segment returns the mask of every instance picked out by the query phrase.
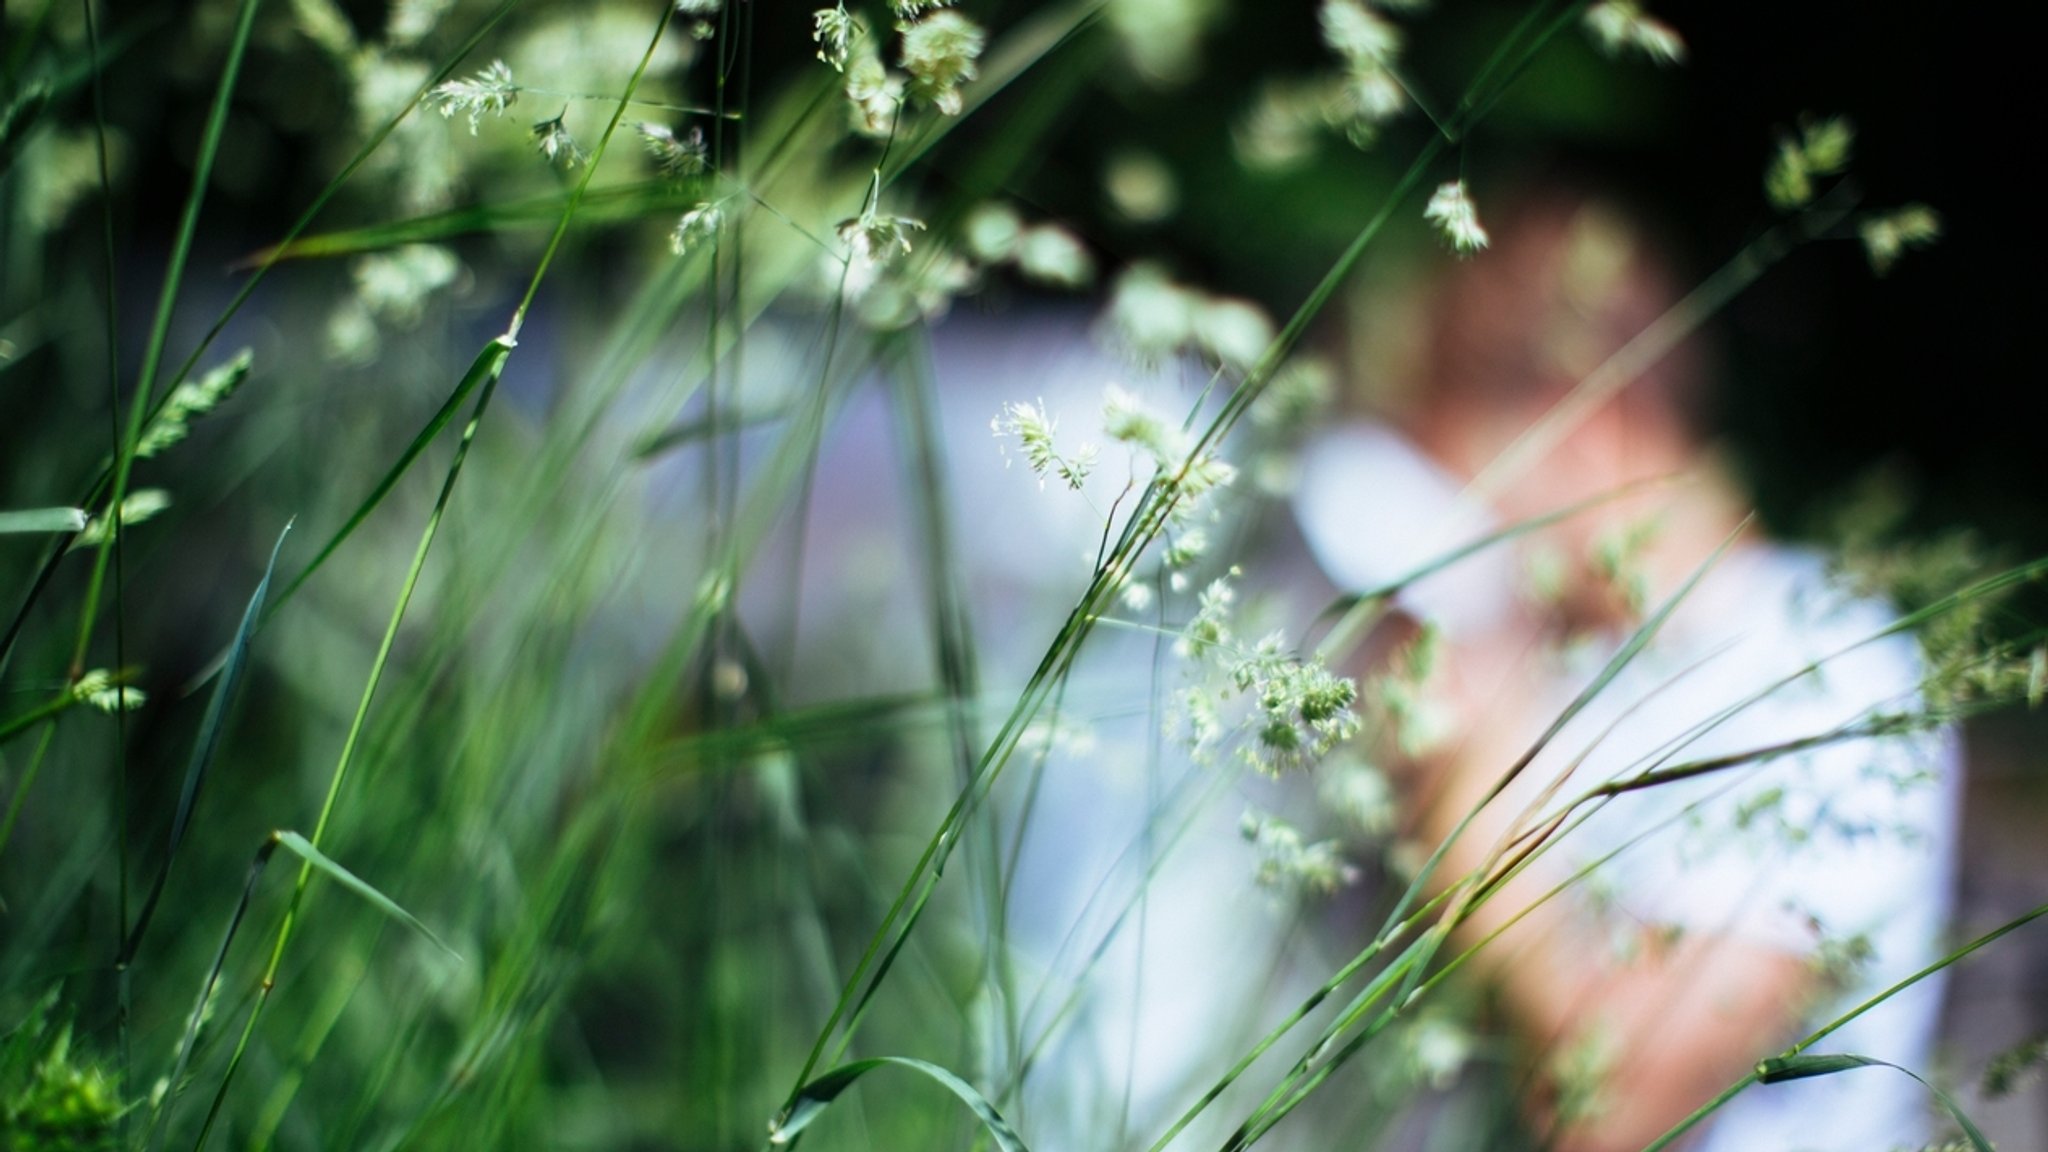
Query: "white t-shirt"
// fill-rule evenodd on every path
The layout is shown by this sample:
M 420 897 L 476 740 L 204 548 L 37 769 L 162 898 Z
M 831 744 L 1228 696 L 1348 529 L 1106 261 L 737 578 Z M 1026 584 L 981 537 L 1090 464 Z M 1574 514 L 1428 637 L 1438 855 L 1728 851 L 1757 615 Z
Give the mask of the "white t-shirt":
M 1592 888 L 1628 918 L 1697 933 L 1728 933 L 1801 955 L 1813 955 L 1822 940 L 1868 939 L 1872 956 L 1841 995 L 1800 1020 L 1799 1036 L 1935 959 L 1949 907 L 1959 773 L 1951 732 L 1859 738 L 1617 797 L 1558 842 L 1556 859 L 1576 868 L 1658 827 L 1598 870 Z M 1670 617 L 1653 643 L 1561 733 L 1521 777 L 1526 796 L 1584 752 L 1565 798 L 1603 781 L 1828 733 L 1875 715 L 1913 708 L 1921 671 L 1910 635 L 1875 637 L 1897 619 L 1887 608 L 1828 589 L 1818 557 L 1776 545 L 1751 543 L 1727 554 Z M 1324 435 L 1307 453 L 1296 509 L 1311 548 L 1334 584 L 1357 590 L 1380 586 L 1490 529 L 1484 512 L 1461 504 L 1456 482 L 1384 428 L 1350 427 Z M 1889 1069 L 1864 1070 L 1750 1088 L 1715 1115 L 1702 1148 L 1711 1152 L 1859 1152 L 1917 1145 L 1927 1134 L 1930 1103 L 1924 1090 Z M 1815 1050 L 1872 1056 L 1923 1071 L 1929 1066 L 1942 995 L 1938 976 L 1923 982 L 1826 1038 Z M 1511 606 L 1513 565 L 1498 547 L 1424 581 L 1402 594 L 1406 606 L 1456 634 L 1481 632 Z M 1595 676 L 1624 638 L 1615 636 L 1532 681 L 1548 714 L 1559 712 Z

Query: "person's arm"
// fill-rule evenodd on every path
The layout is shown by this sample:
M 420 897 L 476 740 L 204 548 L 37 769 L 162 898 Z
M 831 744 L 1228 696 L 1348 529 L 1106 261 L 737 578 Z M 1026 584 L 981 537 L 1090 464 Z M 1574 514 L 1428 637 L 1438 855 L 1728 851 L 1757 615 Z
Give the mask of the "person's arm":
M 1802 956 L 1730 936 L 1688 932 L 1669 942 L 1646 936 L 1630 961 L 1617 959 L 1610 934 L 1571 889 L 1507 925 L 1567 875 L 1547 857 L 1539 857 L 1515 879 L 1469 910 L 1453 941 L 1466 948 L 1505 928 L 1475 959 L 1499 988 L 1520 1032 L 1536 1051 L 1561 1052 L 1578 1045 L 1597 1045 L 1606 1070 L 1597 1092 L 1604 1109 L 1558 1130 L 1556 1146 L 1566 1152 L 1630 1152 L 1652 1141 L 1744 1073 L 1762 1053 L 1783 1042 L 1811 988 L 1810 968 Z M 1427 850 L 1443 842 L 1541 730 L 1527 702 L 1525 645 L 1503 641 L 1451 654 L 1463 739 L 1431 763 L 1418 766 L 1433 792 L 1419 814 L 1413 832 Z M 1483 869 L 1521 814 L 1509 794 L 1481 809 L 1439 862 L 1432 885 L 1439 889 Z M 1551 1118 L 1549 1101 L 1531 1101 L 1532 1119 L 1547 1126 Z

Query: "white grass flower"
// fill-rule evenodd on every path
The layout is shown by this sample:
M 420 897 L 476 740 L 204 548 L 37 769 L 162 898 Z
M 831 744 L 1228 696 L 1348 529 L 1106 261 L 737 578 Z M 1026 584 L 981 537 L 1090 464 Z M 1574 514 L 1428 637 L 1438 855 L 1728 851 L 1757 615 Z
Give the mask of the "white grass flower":
M 666 125 L 641 121 L 635 126 L 646 150 L 654 160 L 661 175 L 671 179 L 679 179 L 704 172 L 708 166 L 708 148 L 701 128 L 694 127 L 680 135 Z
M 849 13 L 842 2 L 837 7 L 817 10 L 813 16 L 814 27 L 813 38 L 818 45 L 817 57 L 842 73 L 846 70 L 851 44 L 865 35 L 865 28 L 861 21 Z
M 676 255 L 682 256 L 704 244 L 715 240 L 724 222 L 723 210 L 717 204 L 701 202 L 682 216 L 670 236 L 671 251 Z
M 977 61 L 987 40 L 980 26 L 956 12 L 943 9 L 901 29 L 900 62 L 912 78 L 911 94 L 928 102 L 945 115 L 958 115 L 964 107 L 960 87 L 978 76 Z
M 1474 1045 L 1470 1033 L 1452 1021 L 1436 1015 L 1425 1015 L 1408 1034 L 1409 1055 L 1417 1072 L 1436 1090 L 1446 1090 L 1454 1084 L 1473 1053 Z
M 1139 581 L 1133 581 L 1124 585 L 1120 591 L 1119 596 L 1125 608 L 1133 614 L 1141 614 L 1148 611 L 1155 602 L 1155 593 L 1152 585 Z
M 1296 355 L 1280 368 L 1251 407 L 1248 414 L 1256 426 L 1282 436 L 1306 433 L 1335 401 L 1337 390 L 1334 373 L 1328 362 L 1312 356 Z
M 1164 469 L 1176 463 L 1181 444 L 1179 435 L 1162 419 L 1151 411 L 1133 394 L 1119 385 L 1111 384 L 1106 388 L 1103 411 L 1103 431 L 1110 439 L 1143 449 L 1158 468 Z
M 1925 204 L 1913 203 L 1895 210 L 1866 216 L 1858 225 L 1859 234 L 1874 274 L 1884 277 L 1904 251 L 1931 245 L 1941 237 L 1942 225 L 1939 214 Z
M 961 233 L 969 256 L 985 264 L 999 264 L 1013 257 L 1024 230 L 1023 222 L 1017 212 L 1008 205 L 993 201 L 979 204 L 970 214 Z
M 374 362 L 380 353 L 382 342 L 375 319 L 358 298 L 351 297 L 341 300 L 328 320 L 324 340 L 327 353 L 336 362 L 353 366 L 361 366 Z
M 1234 567 L 1230 572 L 1211 581 L 1198 596 L 1197 612 L 1183 629 L 1174 649 L 1183 659 L 1204 659 L 1218 651 L 1229 648 L 1234 642 L 1232 627 L 1236 595 L 1232 580 L 1239 572 Z
M 453 4 L 454 0 L 394 0 L 386 27 L 386 37 L 393 45 L 414 45 L 433 31 Z
M 912 251 L 911 232 L 925 229 L 923 222 L 914 218 L 877 213 L 870 208 L 859 216 L 841 221 L 837 227 L 837 235 L 848 245 L 854 259 L 873 264 L 886 264 Z
M 1391 836 L 1398 826 L 1400 813 L 1399 801 L 1392 784 L 1383 771 L 1365 762 L 1341 754 L 1331 762 L 1319 781 L 1319 798 L 1326 807 L 1344 818 L 1363 835 L 1378 840 Z
M 1360 142 L 1358 136 L 1361 128 L 1375 130 L 1400 115 L 1408 105 L 1406 92 L 1392 72 L 1382 67 L 1351 70 L 1341 89 L 1342 100 L 1338 110 L 1344 122 L 1343 126 L 1361 146 L 1370 142 L 1370 138 Z
M 564 123 L 566 108 L 563 113 L 552 119 L 535 123 L 530 131 L 538 151 L 551 163 L 557 163 L 566 168 L 573 168 L 588 161 L 588 154 L 574 138 Z
M 897 112 L 902 102 L 905 85 L 904 77 L 887 69 L 869 38 L 861 37 L 852 42 L 845 71 L 845 93 L 849 102 L 852 124 L 855 130 L 870 137 L 886 137 L 892 130 Z
M 1319 13 L 1322 36 L 1326 45 L 1350 65 L 1383 65 L 1390 62 L 1399 51 L 1402 41 L 1400 28 L 1359 0 L 1324 0 Z
M 1479 222 L 1475 207 L 1461 179 L 1439 185 L 1424 210 L 1424 218 L 1437 226 L 1444 239 L 1461 255 L 1468 255 L 1487 247 L 1490 238 Z
M 1087 250 L 1071 232 L 1055 224 L 1039 224 L 1028 229 L 1018 238 L 1014 253 L 1018 268 L 1027 278 L 1046 284 L 1072 289 L 1083 288 L 1093 280 L 1094 263 Z
M 1258 857 L 1255 874 L 1258 883 L 1269 888 L 1294 890 L 1307 894 L 1327 896 L 1357 881 L 1362 873 L 1343 858 L 1334 840 L 1306 843 L 1298 830 L 1284 821 L 1266 814 L 1248 810 L 1240 822 L 1240 834 L 1253 845 Z
M 484 116 L 502 114 L 515 103 L 520 90 L 508 65 L 502 60 L 496 60 L 472 78 L 446 81 L 432 89 L 425 99 L 437 108 L 445 118 L 451 118 L 459 111 L 468 117 L 471 134 L 476 135 L 480 121 Z
M 1072 489 L 1081 489 L 1096 460 L 1097 451 L 1093 445 L 1084 445 L 1070 454 L 1060 452 L 1055 440 L 1056 420 L 1047 412 L 1042 400 L 1035 403 L 1010 402 L 990 422 L 991 432 L 1000 442 L 1014 440 L 1043 489 L 1047 475 L 1056 475 Z M 1009 458 L 1007 446 L 1003 446 L 1006 463 Z
M 674 6 L 677 13 L 687 16 L 704 17 L 717 14 L 723 6 L 723 0 L 675 0 Z
M 1113 342 L 1120 344 L 1140 363 L 1154 363 L 1178 350 L 1190 337 L 1198 297 L 1168 278 L 1157 266 L 1142 263 L 1131 266 L 1118 278 L 1112 294 L 1105 326 Z
M 951 4 L 953 0 L 890 0 L 890 6 L 898 17 L 905 20 L 912 19 L 927 11 L 943 8 Z
M 455 281 L 461 270 L 461 264 L 449 249 L 436 245 L 407 244 L 387 252 L 370 255 L 356 261 L 352 269 L 357 298 L 371 314 L 404 328 L 417 323 L 428 297 Z
M 1240 757 L 1257 772 L 1276 777 L 1313 766 L 1340 744 L 1356 735 L 1362 722 L 1353 707 L 1357 697 L 1356 681 L 1333 674 L 1317 662 L 1300 660 L 1283 652 L 1283 637 L 1276 633 L 1261 641 L 1252 654 L 1231 665 L 1230 676 L 1236 688 L 1256 701 L 1257 709 L 1249 722 L 1256 735 L 1240 749 Z
M 1240 371 L 1250 368 L 1272 342 L 1275 332 L 1272 322 L 1260 308 L 1245 300 L 1233 298 L 1212 298 L 1200 302 L 1193 316 L 1193 336 L 1198 345 L 1219 363 Z
M 1326 123 L 1343 119 L 1333 110 L 1338 102 L 1329 83 L 1284 80 L 1263 82 L 1250 106 L 1232 129 L 1232 148 L 1238 160 L 1248 168 L 1266 172 L 1283 172 L 1298 167 L 1313 155 L 1318 145 L 1317 134 Z
M 1180 532 L 1171 538 L 1162 556 L 1163 562 L 1170 568 L 1184 568 L 1190 566 L 1207 553 L 1209 542 L 1206 532 L 1200 528 L 1190 528 Z
M 1128 150 L 1111 157 L 1104 174 L 1104 189 L 1116 210 L 1127 219 L 1140 224 L 1156 223 L 1170 217 L 1179 206 L 1180 194 L 1178 182 L 1172 170 L 1162 159 L 1150 152 Z
M 1660 65 L 1682 63 L 1686 55 L 1686 47 L 1681 36 L 1667 24 L 1647 15 L 1635 0 L 1604 0 L 1588 7 L 1582 18 L 1584 25 L 1598 47 L 1608 56 L 1616 56 L 1633 49 Z
M 886 265 L 857 259 L 844 269 L 849 297 L 856 300 L 859 319 L 870 328 L 886 331 L 902 329 L 915 322 L 935 320 L 944 315 L 955 297 L 973 287 L 977 269 L 968 261 L 941 247 L 935 247 L 929 255 L 914 263 L 892 258 Z

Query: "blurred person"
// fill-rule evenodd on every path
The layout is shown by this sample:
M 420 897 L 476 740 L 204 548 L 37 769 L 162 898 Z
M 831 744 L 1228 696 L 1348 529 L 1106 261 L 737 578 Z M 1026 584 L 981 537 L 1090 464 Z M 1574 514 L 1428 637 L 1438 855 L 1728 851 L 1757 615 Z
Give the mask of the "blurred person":
M 1489 531 L 1602 495 L 1621 494 L 1536 535 L 1537 546 L 1494 547 L 1404 589 L 1397 606 L 1441 634 L 1449 738 L 1399 772 L 1410 836 L 1424 855 L 1444 841 L 1621 647 L 1645 609 L 1670 598 L 1725 541 L 1733 541 L 1642 652 L 1455 838 L 1432 876 L 1437 891 L 1484 866 L 1526 810 L 1549 813 L 1590 787 L 1644 771 L 1770 747 L 1916 707 L 1919 667 L 1909 636 L 1866 642 L 1896 619 L 1886 608 L 1830 589 L 1822 559 L 1745 526 L 1746 496 L 1698 425 L 1704 367 L 1684 344 L 1568 427 L 1532 466 L 1507 475 L 1495 463 L 1602 362 L 1678 300 L 1670 274 L 1641 229 L 1612 205 L 1553 189 L 1495 220 L 1495 247 L 1443 275 L 1430 302 L 1415 402 L 1391 426 L 1357 423 L 1326 429 L 1306 451 L 1295 511 L 1316 560 L 1339 588 L 1374 589 Z M 1530 1130 L 1573 1152 L 1641 1148 L 1770 1056 L 1874 992 L 1933 961 L 1948 907 L 1958 775 L 1950 732 L 1845 740 L 1612 797 L 1473 913 L 1452 941 L 1460 951 L 1504 929 L 1479 955 L 1512 1025 L 1549 1068 L 1521 1110 Z M 1692 1134 L 1695 1150 L 1916 1148 L 1928 1137 L 1930 1097 L 1898 1073 L 1872 1069 L 1746 1089 Z M 1940 977 L 1924 981 L 1829 1037 L 1819 1050 L 1872 1056 L 1927 1071 L 1941 1002 Z M 1581 867 L 1620 854 L 1510 927 L 1511 919 Z M 1534 578 L 1520 566 L 1547 554 L 1551 574 Z

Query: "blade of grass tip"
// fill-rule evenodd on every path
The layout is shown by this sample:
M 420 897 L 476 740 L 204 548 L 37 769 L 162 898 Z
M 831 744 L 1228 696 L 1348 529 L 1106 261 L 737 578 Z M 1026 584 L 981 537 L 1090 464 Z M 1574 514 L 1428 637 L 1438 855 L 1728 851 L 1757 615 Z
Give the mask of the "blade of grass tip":
M 387 896 L 321 852 L 297 832 L 279 831 L 273 834 L 278 843 L 342 884 L 389 917 L 413 929 L 457 961 L 462 957 L 441 940 L 416 917 Z
M 512 349 L 509 344 L 494 340 L 481 350 L 442 405 L 433 413 L 341 527 L 333 533 L 311 560 L 281 589 L 270 611 L 280 608 L 310 579 L 375 511 L 424 452 L 453 421 L 464 403 L 485 381 L 494 381 L 502 372 Z
M 279 554 L 292 525 L 288 523 L 275 542 L 264 573 L 251 596 L 227 654 L 224 668 L 205 709 L 171 827 L 162 864 L 138 915 L 121 948 L 115 963 L 117 969 L 125 969 L 133 960 L 150 923 L 189 825 L 201 788 L 218 751 L 226 720 L 260 620 Z
M 0 511 L 0 534 L 66 533 L 77 532 L 85 527 L 87 516 L 83 509 L 67 507 L 46 508 Z
M 842 1093 L 870 1071 L 889 1066 L 900 1067 L 919 1073 L 945 1087 L 966 1104 L 1000 1152 L 1028 1152 L 1027 1145 L 987 1099 L 960 1077 L 932 1063 L 907 1057 L 877 1057 L 842 1065 L 805 1084 L 771 1130 L 770 1143 L 776 1146 L 790 1145 Z
M 1815 1031 L 1777 1057 L 1777 1061 L 1789 1061 L 1799 1056 L 1808 1048 L 1908 988 L 1956 963 L 2018 929 L 2048 915 L 2048 904 L 2043 904 L 1978 937 L 1938 960 L 1905 977 L 1870 997 Z M 1742 1091 L 1759 1082 L 1765 1069 L 1774 1063 L 1767 1059 L 1644 1148 L 1642 1152 L 1663 1152 Z
M 115 460 L 113 481 L 106 506 L 116 528 L 99 543 L 82 608 L 72 662 L 73 677 L 82 671 L 94 629 L 104 578 L 119 529 L 119 508 L 125 498 L 136 446 L 146 421 L 155 382 L 161 364 L 186 265 L 232 101 L 241 66 L 249 44 L 260 0 L 242 0 L 212 107 L 204 128 L 192 179 L 162 283 L 120 449 Z
M 1783 1058 L 1774 1058 L 1761 1062 L 1756 1069 L 1759 1082 L 1766 1085 L 1815 1076 L 1834 1074 L 1862 1067 L 1883 1067 L 1902 1073 L 1922 1085 L 1943 1105 L 1978 1152 L 1994 1152 L 1991 1144 L 1956 1101 L 1947 1093 L 1910 1069 L 1888 1061 L 1852 1054 L 1827 1055 L 1814 1054 Z

